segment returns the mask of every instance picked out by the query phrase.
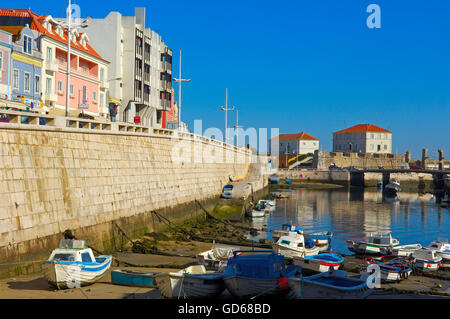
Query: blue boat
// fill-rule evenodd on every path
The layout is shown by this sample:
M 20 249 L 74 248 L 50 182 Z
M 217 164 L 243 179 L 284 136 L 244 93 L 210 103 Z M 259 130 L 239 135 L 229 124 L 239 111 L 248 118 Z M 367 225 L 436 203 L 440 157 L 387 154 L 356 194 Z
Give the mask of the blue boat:
M 232 197 L 233 185 L 225 185 L 223 188 L 221 197 L 222 196 L 224 198 L 231 199 Z
M 286 179 L 285 182 L 286 184 L 291 185 L 292 184 L 292 180 L 288 179 Z
M 361 299 L 365 298 L 373 292 L 373 288 L 375 281 L 375 277 L 372 278 L 372 283 L 369 287 L 368 282 L 370 282 L 369 275 L 365 274 L 358 277 L 349 277 L 345 271 L 339 270 L 331 270 L 326 272 L 307 277 L 303 277 L 300 273 L 288 278 L 288 283 L 296 298 L 315 299 Z
M 111 273 L 111 280 L 113 284 L 129 286 L 144 287 L 157 287 L 156 282 L 154 278 L 159 273 L 155 272 L 146 272 L 130 270 L 112 270 Z
M 233 257 L 229 259 L 225 269 L 223 279 L 228 290 L 233 296 L 241 298 L 250 298 L 263 297 L 286 294 L 289 290 L 287 282 L 287 278 L 301 271 L 301 267 L 294 265 L 286 265 L 284 256 L 277 254 L 271 250 L 257 250 L 253 251 L 235 251 Z
M 269 184 L 278 184 L 280 180 L 281 179 L 277 176 L 275 175 L 271 175 L 273 176 L 269 177 Z

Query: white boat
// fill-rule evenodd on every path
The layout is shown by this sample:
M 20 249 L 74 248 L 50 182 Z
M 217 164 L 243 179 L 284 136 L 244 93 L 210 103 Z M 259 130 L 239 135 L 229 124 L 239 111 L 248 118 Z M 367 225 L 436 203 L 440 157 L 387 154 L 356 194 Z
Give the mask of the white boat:
M 363 274 L 368 273 L 369 266 L 373 264 L 377 265 L 379 268 L 380 281 L 384 282 L 397 282 L 404 279 L 408 278 L 412 272 L 413 264 L 413 258 L 409 256 L 387 255 L 386 256 L 365 258 L 362 263 L 360 273 Z
M 424 248 L 415 251 L 411 256 L 414 258 L 414 268 L 423 271 L 423 272 L 434 271 L 438 270 L 442 265 L 442 257 L 438 256 L 436 250 L 426 249 L 428 248 Z
M 302 230 L 295 232 L 289 232 L 286 236 L 281 236 L 277 242 L 272 245 L 275 252 L 284 256 L 288 258 L 301 257 L 316 255 L 319 253 L 319 249 L 312 240 L 304 238 Z
M 321 254 L 303 257 L 293 257 L 293 264 L 296 265 L 302 266 L 302 269 L 306 269 L 311 270 L 315 272 L 324 272 L 329 271 L 331 266 L 336 270 L 340 268 L 344 262 L 344 258 L 342 256 L 332 253 L 325 253 Z
M 380 253 L 384 255 L 388 255 L 390 254 L 400 256 L 409 256 L 415 251 L 419 249 L 423 248 L 421 244 L 409 244 L 407 245 L 401 245 L 394 247 L 384 247 L 380 249 Z
M 317 232 L 306 235 L 304 236 L 307 236 L 315 242 L 316 244 L 320 249 L 320 251 L 324 251 L 328 250 L 331 244 L 331 239 L 333 235 L 334 234 L 330 231 L 320 231 L 322 232 Z
M 165 298 L 184 299 L 207 298 L 215 297 L 221 294 L 225 289 L 222 272 L 207 272 L 205 267 L 202 265 L 194 265 L 177 272 L 160 273 L 155 276 L 155 281 L 160 292 Z
M 390 183 L 385 186 L 385 191 L 389 194 L 395 195 L 401 189 L 400 186 L 400 182 L 398 179 L 394 178 L 392 178 L 390 182 Z
M 240 249 L 237 247 L 220 245 L 216 245 L 213 241 L 213 245 L 210 250 L 203 252 L 197 255 L 197 260 L 199 264 L 204 265 L 206 269 L 213 270 L 219 270 L 220 266 L 225 264 L 227 260 L 233 256 L 233 252 Z
M 269 199 L 265 200 L 266 205 L 273 207 L 277 206 L 276 205 L 276 200 L 272 200 Z
M 112 260 L 112 256 L 108 255 L 102 255 L 98 257 L 94 257 L 92 249 L 88 248 L 84 240 L 64 240 L 60 241 L 59 248 L 54 250 L 47 261 L 41 263 L 41 268 L 45 279 L 52 285 L 59 289 L 76 288 L 92 284 L 101 279 L 107 273 L 111 266 Z
M 281 236 L 285 236 L 289 234 L 289 232 L 303 231 L 301 227 L 300 227 L 295 224 L 284 224 L 283 223 L 281 231 L 280 229 L 274 229 L 270 231 L 274 242 L 278 241 Z
M 392 249 L 400 245 L 399 241 L 391 236 L 391 232 L 378 232 L 376 233 L 370 232 L 368 238 L 362 241 L 356 242 L 352 240 L 347 240 L 347 246 L 349 250 L 358 254 L 377 254 L 381 253 L 381 249 Z
M 361 299 L 365 298 L 372 293 L 373 289 L 368 287 L 367 280 L 368 275 L 362 275 L 360 278 L 348 277 L 346 272 L 341 270 L 333 270 L 307 277 L 304 277 L 300 275 L 293 276 L 288 278 L 288 283 L 296 298 L 303 299 Z
M 448 242 L 438 241 L 434 241 L 429 244 L 428 249 L 436 251 L 438 256 L 442 257 L 442 267 L 449 268 L 450 266 L 450 245 Z
M 253 218 L 255 218 L 264 217 L 266 213 L 264 210 L 253 210 L 247 214 L 249 215 L 249 216 Z

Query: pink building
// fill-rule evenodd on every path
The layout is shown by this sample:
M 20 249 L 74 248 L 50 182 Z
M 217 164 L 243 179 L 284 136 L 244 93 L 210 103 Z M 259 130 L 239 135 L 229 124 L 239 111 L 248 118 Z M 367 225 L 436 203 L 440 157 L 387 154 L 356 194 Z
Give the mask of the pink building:
M 76 116 L 82 111 L 93 116 L 100 116 L 105 117 L 109 114 L 107 101 L 108 95 L 107 67 L 109 62 L 102 58 L 89 44 L 89 39 L 87 35 L 74 30 L 70 31 L 70 44 L 71 48 L 70 63 L 70 87 L 67 89 L 67 48 L 69 33 L 63 27 L 60 21 L 56 20 L 49 15 L 38 15 L 27 9 L 0 9 L 0 16 L 20 18 L 28 24 L 31 30 L 37 31 L 41 34 L 40 45 L 43 60 L 42 67 L 42 84 L 41 89 L 42 99 L 52 114 L 64 114 L 66 105 L 66 95 L 69 91 L 69 103 L 71 116 Z M 3 19 L 7 22 L 16 23 L 17 19 Z

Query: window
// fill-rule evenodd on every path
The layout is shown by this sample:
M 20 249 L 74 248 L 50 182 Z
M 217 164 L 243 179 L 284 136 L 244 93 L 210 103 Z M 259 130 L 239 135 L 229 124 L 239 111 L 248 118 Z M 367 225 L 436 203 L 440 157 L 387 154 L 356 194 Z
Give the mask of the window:
M 387 145 L 384 145 L 384 150 L 387 150 Z
M 3 62 L 3 52 L 0 52 L 0 70 L 2 70 Z
M 100 81 L 103 81 L 104 79 L 104 70 L 102 67 L 100 70 Z
M 46 93 L 51 93 L 52 91 L 51 87 L 52 83 L 52 79 L 50 78 L 46 78 Z
M 73 97 L 74 93 L 74 86 L 72 83 L 70 86 L 70 95 L 72 95 Z
M 28 73 L 24 73 L 24 91 L 30 91 L 30 74 Z
M 63 90 L 63 85 L 62 81 L 58 81 L 58 92 L 62 92 Z
M 36 75 L 35 78 L 34 84 L 35 86 L 35 93 L 39 93 L 40 91 L 40 76 Z
M 17 70 L 13 70 L 13 88 L 18 89 L 19 87 L 19 71 Z
M 46 55 L 47 61 L 50 61 L 51 63 L 52 59 L 52 48 L 48 47 L 47 47 L 46 51 Z
M 96 101 L 97 99 L 97 92 L 95 91 L 93 91 L 93 101 Z
M 371 133 L 371 139 L 374 139 L 374 135 L 375 134 Z
M 374 150 L 374 144 L 370 144 L 370 150 Z
M 54 258 L 52 259 L 55 261 L 75 261 L 75 258 L 73 254 L 55 254 Z
M 379 139 L 381 139 L 381 134 L 378 134 L 377 137 Z
M 83 253 L 81 254 L 82 260 L 82 262 L 92 262 L 92 260 L 90 254 L 86 252 L 87 253 Z
M 102 93 L 100 93 L 100 98 L 99 103 L 102 108 L 104 105 L 104 94 Z
M 282 239 L 281 244 L 287 245 L 290 245 L 290 241 L 284 240 L 283 241 Z
M 32 38 L 30 37 L 25 35 L 24 38 L 23 44 L 24 46 L 24 52 L 30 54 L 32 53 Z

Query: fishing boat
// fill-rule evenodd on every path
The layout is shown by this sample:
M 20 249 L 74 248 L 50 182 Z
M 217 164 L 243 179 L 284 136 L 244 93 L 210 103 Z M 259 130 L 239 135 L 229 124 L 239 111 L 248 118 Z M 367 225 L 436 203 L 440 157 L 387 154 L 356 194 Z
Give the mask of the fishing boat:
M 267 199 L 265 200 L 266 204 L 267 205 L 273 207 L 277 206 L 276 205 L 276 201 L 274 200 Z
M 352 240 L 347 240 L 347 246 L 349 250 L 357 254 L 379 254 L 383 248 L 392 249 L 400 245 L 399 241 L 392 237 L 390 232 L 375 232 L 377 233 L 370 232 L 368 238 L 363 241 L 356 242 Z
M 246 214 L 250 217 L 256 218 L 263 217 L 264 217 L 266 213 L 265 205 L 257 203 L 255 206 L 251 211 Z
M 251 251 L 235 251 L 233 258 L 230 258 L 224 272 L 224 281 L 228 290 L 234 297 L 245 298 L 249 298 L 261 296 L 270 296 L 286 294 L 289 290 L 287 283 L 287 278 L 294 275 L 297 272 L 301 272 L 301 267 L 294 265 L 286 265 L 284 256 L 277 254 L 271 250 L 253 250 Z
M 141 287 L 147 287 L 152 288 L 157 287 L 156 285 L 155 276 L 159 274 L 158 272 L 147 272 L 131 270 L 123 269 L 118 270 L 111 270 L 111 282 L 114 284 L 119 285 Z
M 275 207 L 270 205 L 269 205 L 267 200 L 259 200 L 258 203 L 262 209 L 263 209 L 265 213 L 269 213 L 275 209 Z
M 413 263 L 414 259 L 409 256 L 387 255 L 379 257 L 371 257 L 363 259 L 361 267 L 361 273 L 367 273 L 369 270 L 371 274 L 369 266 L 373 264 L 378 265 L 380 272 L 380 280 L 383 282 L 396 282 L 405 279 L 407 279 L 412 272 L 413 268 Z
M 288 284 L 295 297 L 299 299 L 361 299 L 365 298 L 371 294 L 374 289 L 368 286 L 368 275 L 365 274 L 360 276 L 359 278 L 349 277 L 345 271 L 341 270 L 331 270 L 326 272 L 317 274 L 312 276 L 304 277 L 300 274 L 295 275 L 288 278 Z
M 309 234 L 308 235 L 315 243 L 321 250 L 321 251 L 326 250 L 328 249 L 331 244 L 331 239 L 333 235 L 334 234 L 330 231 L 320 231 L 322 232 L 317 232 Z
M 232 198 L 233 186 L 234 185 L 225 185 L 223 188 L 221 197 L 222 196 L 223 198 L 227 198 L 228 199 Z
M 285 182 L 285 184 L 291 185 L 292 184 L 292 180 L 288 179 L 286 179 Z
M 92 284 L 102 278 L 111 267 L 112 260 L 112 256 L 108 255 L 102 255 L 98 257 L 94 257 L 92 249 L 87 246 L 85 240 L 74 240 L 64 239 L 60 241 L 59 247 L 52 252 L 48 260 L 41 264 L 41 269 L 46 280 L 52 285 L 59 289 L 76 288 Z
M 450 245 L 448 242 L 438 241 L 434 241 L 429 244 L 428 249 L 436 251 L 438 256 L 442 257 L 442 267 L 449 268 L 450 266 Z
M 319 253 L 319 249 L 312 240 L 304 237 L 302 231 L 293 232 L 291 231 L 286 235 L 279 238 L 277 242 L 273 243 L 272 248 L 278 253 L 288 258 L 301 257 L 316 255 Z
M 213 241 L 213 245 L 210 250 L 203 252 L 197 255 L 197 259 L 198 263 L 205 266 L 207 270 L 219 270 L 220 266 L 224 264 L 227 260 L 233 256 L 233 252 L 240 249 L 237 247 L 220 245 L 216 245 Z
M 332 267 L 337 270 L 341 267 L 344 261 L 343 257 L 337 254 L 331 253 L 324 253 L 310 256 L 302 257 L 293 257 L 293 264 L 302 266 L 302 269 L 306 269 L 311 270 L 315 272 L 326 272 Z
M 269 184 L 278 184 L 280 180 L 280 179 L 277 175 L 273 175 L 269 177 Z
M 396 195 L 399 190 L 400 192 L 400 182 L 398 179 L 394 178 L 392 178 L 389 184 L 386 185 L 384 189 L 386 193 L 392 195 Z
M 215 297 L 221 294 L 225 289 L 222 272 L 207 272 L 204 265 L 193 265 L 177 272 L 161 273 L 155 276 L 156 283 L 159 290 L 165 298 L 182 299 L 187 299 L 208 298 Z
M 425 272 L 431 271 L 435 271 L 442 267 L 442 257 L 437 254 L 436 250 L 426 249 L 428 248 L 422 248 L 422 249 L 414 251 L 412 255 L 411 255 L 414 259 L 414 269 L 419 270 Z
M 303 231 L 302 228 L 295 224 L 283 224 L 281 230 L 277 229 L 271 230 L 272 237 L 274 242 L 278 241 L 281 236 L 285 236 L 289 234 L 289 232 L 292 232 Z
M 398 245 L 400 246 L 392 247 L 384 247 L 380 249 L 380 253 L 384 255 L 392 255 L 405 256 L 409 256 L 415 251 L 422 248 L 422 245 L 418 243 L 419 244 Z

